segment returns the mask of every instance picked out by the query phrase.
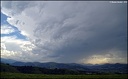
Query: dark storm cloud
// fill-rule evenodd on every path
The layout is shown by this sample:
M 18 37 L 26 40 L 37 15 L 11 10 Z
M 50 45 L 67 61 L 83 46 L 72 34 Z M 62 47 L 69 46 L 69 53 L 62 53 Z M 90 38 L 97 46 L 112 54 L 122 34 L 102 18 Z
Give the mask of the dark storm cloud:
M 77 62 L 83 58 L 87 59 L 89 56 L 103 54 L 101 55 L 108 54 L 112 50 L 116 50 L 111 53 L 115 53 L 119 56 L 125 57 L 125 56 L 127 52 L 126 48 L 127 38 L 127 9 L 127 4 L 124 3 L 120 4 L 115 4 L 111 3 L 108 1 L 80 1 L 74 2 L 76 1 L 69 2 L 65 2 L 67 1 L 61 2 L 62 1 L 58 2 L 40 2 L 32 3 L 34 2 L 29 3 L 29 7 L 28 5 L 26 10 L 24 7 L 23 12 L 28 16 L 36 23 L 30 27 L 27 26 L 23 28 L 25 31 L 29 33 L 29 29 L 32 30 L 30 33 L 33 37 L 27 36 L 32 39 L 34 39 L 32 41 L 35 46 L 36 46 L 32 51 L 32 53 L 37 54 L 41 57 L 40 60 L 42 61 L 47 60 L 47 61 L 68 62 Z M 36 6 L 35 10 L 32 9 Z M 31 24 L 31 20 L 30 22 L 27 24 Z M 26 24 L 28 23 L 23 22 Z M 112 57 L 115 55 L 111 54 L 114 55 L 110 57 Z M 120 52 L 117 51 L 122 51 Z
M 73 9 L 74 7 L 72 4 L 70 7 L 72 12 L 71 13 L 70 12 L 68 16 L 73 15 L 75 15 L 70 18 L 69 17 L 65 18 L 64 17 L 62 18 L 64 19 L 59 22 L 55 22 L 57 21 L 56 19 L 48 21 L 49 26 L 48 27 L 46 22 L 46 27 L 41 26 L 40 28 L 40 32 L 39 31 L 37 32 L 39 36 L 43 36 L 44 33 L 48 34 L 50 36 L 49 39 L 51 39 L 48 43 L 48 41 L 43 44 L 42 43 L 38 44 L 38 45 L 42 46 L 40 50 L 44 49 L 49 50 L 50 50 L 55 54 L 53 55 L 62 56 L 56 61 L 63 62 L 72 62 L 77 61 L 82 58 L 97 54 L 105 53 L 112 49 L 116 49 L 122 51 L 124 52 L 122 53 L 126 53 L 126 34 L 127 20 L 126 13 L 127 15 L 126 9 L 126 5 L 124 4 L 113 4 L 105 3 L 101 4 L 97 3 L 96 4 L 92 3 L 93 5 L 86 5 L 78 9 Z M 68 12 L 68 11 L 65 12 L 61 14 L 62 15 Z M 48 29 L 44 31 L 46 32 L 41 32 L 45 30 L 42 29 Z M 57 18 L 62 16 L 57 15 L 59 16 L 55 18 Z M 43 37 L 39 37 L 42 39 L 43 39 Z M 58 44 L 60 44 L 59 47 L 58 46 L 57 48 Z M 75 12 L 77 13 L 72 13 Z M 61 45 L 60 43 L 61 40 Z M 54 44 L 52 43 L 55 42 Z M 67 25 L 66 23 L 67 21 Z

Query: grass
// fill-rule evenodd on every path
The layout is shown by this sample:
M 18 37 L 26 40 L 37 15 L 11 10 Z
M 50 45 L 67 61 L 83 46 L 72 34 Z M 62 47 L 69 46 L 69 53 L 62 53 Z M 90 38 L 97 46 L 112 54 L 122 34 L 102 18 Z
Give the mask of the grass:
M 15 79 L 19 79 L 28 78 L 33 79 L 31 78 L 35 79 L 39 78 L 40 79 L 127 79 L 128 74 L 118 74 L 104 75 L 53 75 L 39 74 L 27 74 L 19 73 L 15 73 L 1 72 L 1 79 L 12 79 L 10 78 Z

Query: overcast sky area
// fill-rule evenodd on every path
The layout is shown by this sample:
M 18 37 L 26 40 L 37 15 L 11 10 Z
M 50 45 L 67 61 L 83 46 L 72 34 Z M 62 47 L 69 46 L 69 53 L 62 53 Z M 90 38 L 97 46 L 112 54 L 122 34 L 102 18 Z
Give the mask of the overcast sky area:
M 1 56 L 2 58 L 13 59 L 18 61 L 29 62 L 49 62 L 70 63 L 100 64 L 107 63 L 127 63 L 127 4 L 125 3 L 112 3 L 108 1 L 2 1 L 1 4 Z

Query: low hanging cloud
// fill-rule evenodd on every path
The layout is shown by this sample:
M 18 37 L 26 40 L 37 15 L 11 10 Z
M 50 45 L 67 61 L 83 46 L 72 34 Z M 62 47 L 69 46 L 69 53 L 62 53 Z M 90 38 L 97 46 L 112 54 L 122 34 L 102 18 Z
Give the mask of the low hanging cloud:
M 88 59 L 90 58 L 87 57 L 92 57 L 96 55 L 100 55 L 104 56 L 104 55 L 112 53 L 112 54 L 116 54 L 116 56 L 112 58 L 119 57 L 120 57 L 121 62 L 122 63 L 126 63 L 125 59 L 126 59 L 127 50 L 126 46 L 127 40 L 127 29 L 126 31 L 127 25 L 127 6 L 125 3 L 121 4 L 112 4 L 107 1 L 89 1 L 73 1 L 69 2 L 65 1 L 57 1 L 59 2 L 53 1 L 29 1 L 31 2 L 23 1 L 3 1 L 2 4 L 2 13 L 6 14 L 8 16 L 7 21 L 12 25 L 16 27 L 29 38 L 29 41 L 34 44 L 35 48 L 32 48 L 31 53 L 34 54 L 38 54 L 39 56 L 37 60 L 35 57 L 35 60 L 43 62 L 45 61 L 66 62 L 75 62 L 90 63 L 84 60 L 88 60 L 93 63 L 95 62 Z M 118 59 L 109 59 L 109 61 L 111 60 L 114 62 L 120 59 L 116 58 Z M 103 58 L 100 56 L 101 60 Z M 98 61 L 94 61 L 97 62 L 98 64 Z M 106 61 L 101 62 L 102 63 Z
M 36 61 L 33 59 L 29 59 L 35 57 L 39 54 L 35 54 L 31 53 L 32 48 L 34 48 L 34 46 L 30 41 L 18 39 L 17 38 L 16 36 L 3 36 L 5 37 L 1 37 L 1 57 L 4 58 L 13 59 L 21 61 Z

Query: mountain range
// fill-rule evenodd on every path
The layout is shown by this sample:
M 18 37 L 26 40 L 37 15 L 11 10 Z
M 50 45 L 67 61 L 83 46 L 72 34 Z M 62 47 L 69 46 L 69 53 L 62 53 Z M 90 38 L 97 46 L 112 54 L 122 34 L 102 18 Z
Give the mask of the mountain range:
M 128 68 L 128 64 L 122 64 L 118 63 L 112 64 L 108 63 L 100 65 L 88 65 L 84 64 L 70 63 L 63 63 L 49 62 L 44 63 L 36 62 L 23 62 L 14 60 L 6 59 L 1 58 L 1 62 L 11 64 L 9 65 L 16 66 L 28 66 L 37 67 L 51 69 L 56 69 L 54 68 L 60 69 L 64 69 L 77 70 L 89 72 L 93 72 L 92 71 L 101 73 L 105 72 L 106 73 L 127 73 L 128 69 L 127 66 Z

